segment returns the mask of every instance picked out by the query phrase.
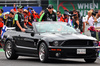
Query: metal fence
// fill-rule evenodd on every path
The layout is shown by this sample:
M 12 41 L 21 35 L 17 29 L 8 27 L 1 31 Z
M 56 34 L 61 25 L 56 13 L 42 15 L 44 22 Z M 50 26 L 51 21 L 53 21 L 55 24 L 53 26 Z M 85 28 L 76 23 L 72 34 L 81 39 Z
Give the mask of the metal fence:
M 4 7 L 13 6 L 14 2 L 16 5 L 28 6 L 26 7 L 31 6 L 41 6 L 41 0 L 0 0 L 0 6 L 6 6 Z

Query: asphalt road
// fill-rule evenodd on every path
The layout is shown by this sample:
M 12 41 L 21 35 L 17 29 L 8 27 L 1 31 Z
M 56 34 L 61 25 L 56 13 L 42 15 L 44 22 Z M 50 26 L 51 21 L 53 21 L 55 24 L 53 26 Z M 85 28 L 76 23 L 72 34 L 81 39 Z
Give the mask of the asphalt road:
M 7 60 L 5 57 L 4 52 L 0 52 L 0 66 L 100 66 L 100 59 L 96 59 L 98 60 L 94 63 L 85 63 L 83 59 L 63 59 L 59 60 L 53 59 L 48 62 L 49 63 L 41 63 L 38 58 L 30 57 L 24 57 L 20 56 L 17 60 Z

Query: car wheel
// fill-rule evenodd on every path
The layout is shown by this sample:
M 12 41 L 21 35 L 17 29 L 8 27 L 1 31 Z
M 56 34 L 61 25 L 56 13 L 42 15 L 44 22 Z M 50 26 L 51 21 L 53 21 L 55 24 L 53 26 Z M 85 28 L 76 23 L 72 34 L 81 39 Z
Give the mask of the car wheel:
M 97 59 L 83 59 L 88 63 L 94 63 L 96 60 Z
M 43 42 L 42 42 L 39 47 L 39 58 L 41 62 L 47 62 L 48 60 L 48 50 L 46 44 Z
M 14 47 L 11 41 L 9 39 L 6 43 L 5 50 L 5 54 L 6 58 L 10 60 L 14 60 L 18 58 L 18 56 L 15 52 Z

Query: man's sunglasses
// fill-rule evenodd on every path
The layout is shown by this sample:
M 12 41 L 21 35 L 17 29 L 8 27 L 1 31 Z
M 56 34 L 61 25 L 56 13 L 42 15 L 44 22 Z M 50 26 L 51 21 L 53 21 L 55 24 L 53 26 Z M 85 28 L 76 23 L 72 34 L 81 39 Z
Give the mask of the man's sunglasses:
M 47 9 L 51 9 L 53 8 L 49 8 Z

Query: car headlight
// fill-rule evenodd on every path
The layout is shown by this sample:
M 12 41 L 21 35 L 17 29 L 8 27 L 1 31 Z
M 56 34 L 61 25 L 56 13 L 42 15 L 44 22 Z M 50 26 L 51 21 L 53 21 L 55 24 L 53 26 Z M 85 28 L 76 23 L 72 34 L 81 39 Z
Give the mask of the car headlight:
M 60 46 L 63 41 L 52 41 L 54 42 L 49 42 L 50 46 Z
M 53 44 L 55 46 L 59 46 L 59 42 L 58 41 L 54 41 Z
M 98 46 L 98 41 L 93 41 L 94 46 Z

